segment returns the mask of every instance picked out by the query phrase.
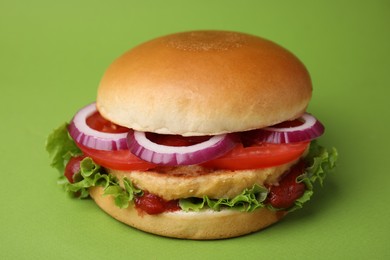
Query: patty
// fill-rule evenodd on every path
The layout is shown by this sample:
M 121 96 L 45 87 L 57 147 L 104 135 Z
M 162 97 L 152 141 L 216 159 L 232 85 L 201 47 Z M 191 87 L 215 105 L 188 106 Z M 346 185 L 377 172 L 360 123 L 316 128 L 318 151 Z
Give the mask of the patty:
M 233 198 L 241 193 L 245 188 L 250 188 L 255 184 L 262 185 L 277 185 L 281 175 L 300 160 L 300 158 L 289 163 L 278 166 L 261 169 L 241 170 L 234 171 L 230 170 L 215 170 L 196 165 L 192 166 L 164 167 L 158 167 L 148 171 L 125 171 L 109 170 L 109 173 L 121 180 L 125 177 L 132 181 L 135 186 L 145 191 L 159 196 L 166 200 L 171 200 L 183 198 L 196 197 L 201 198 L 206 195 L 210 198 L 216 199 L 223 198 Z

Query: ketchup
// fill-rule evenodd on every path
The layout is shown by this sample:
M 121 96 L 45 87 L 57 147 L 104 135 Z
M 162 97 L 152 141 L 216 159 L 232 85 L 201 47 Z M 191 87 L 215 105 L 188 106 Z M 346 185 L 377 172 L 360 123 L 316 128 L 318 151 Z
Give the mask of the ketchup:
M 64 173 L 65 177 L 68 179 L 69 183 L 74 183 L 76 174 L 80 171 L 80 165 L 81 161 L 85 158 L 84 154 L 83 156 L 80 156 L 72 157 L 67 164 L 65 168 Z
M 135 198 L 135 207 L 139 210 L 141 210 L 146 213 L 151 215 L 158 214 L 165 212 L 171 212 L 176 211 L 181 209 L 178 204 L 178 200 L 173 200 L 167 201 L 156 195 L 148 193 L 149 192 L 143 192 L 145 193 L 141 196 Z
M 287 208 L 291 207 L 294 203 L 294 201 L 302 196 L 306 189 L 305 183 L 297 183 L 296 178 L 304 172 L 305 166 L 304 162 L 300 161 L 299 163 L 294 166 L 288 171 L 283 176 L 278 186 L 272 186 L 268 187 L 269 189 L 269 194 L 267 200 L 268 203 L 277 208 Z

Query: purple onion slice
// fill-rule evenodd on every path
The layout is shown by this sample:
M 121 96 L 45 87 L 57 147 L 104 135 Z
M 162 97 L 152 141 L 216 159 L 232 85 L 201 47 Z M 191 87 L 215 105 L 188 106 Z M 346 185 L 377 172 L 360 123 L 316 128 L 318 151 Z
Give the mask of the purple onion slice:
M 169 146 L 163 145 L 153 142 L 147 138 L 145 132 L 135 131 L 130 131 L 128 134 L 128 147 L 133 154 L 144 160 L 155 164 L 168 166 L 189 165 L 199 164 L 221 156 L 231 150 L 236 144 L 234 139 L 230 134 L 216 135 L 207 140 L 199 143 L 188 146 Z
M 289 143 L 309 141 L 319 137 L 323 134 L 325 129 L 322 123 L 309 113 L 304 113 L 298 120 L 304 123 L 297 126 L 287 127 L 279 127 L 273 126 L 260 129 L 259 132 L 258 140 L 262 142 L 275 143 Z
M 87 147 L 98 150 L 105 150 L 109 151 L 114 150 L 123 150 L 128 148 L 127 143 L 127 132 L 123 133 L 113 133 L 101 132 L 96 130 L 89 127 L 86 121 L 88 117 L 95 113 L 97 111 L 95 102 L 78 111 L 73 118 L 68 128 L 69 134 L 73 138 L 75 142 Z

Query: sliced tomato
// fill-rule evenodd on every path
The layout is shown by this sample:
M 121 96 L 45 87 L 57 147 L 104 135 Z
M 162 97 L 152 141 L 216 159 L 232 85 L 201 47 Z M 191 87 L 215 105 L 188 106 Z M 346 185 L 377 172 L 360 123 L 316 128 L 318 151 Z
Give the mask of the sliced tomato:
M 158 144 L 170 146 L 177 146 L 175 147 L 186 146 L 195 145 L 195 144 L 209 140 L 212 136 L 192 136 L 186 137 L 178 135 L 171 135 L 157 134 L 148 132 L 147 134 L 146 132 L 146 137 L 150 140 Z
M 202 164 L 203 166 L 211 168 L 233 170 L 239 170 L 265 168 L 284 164 L 294 160 L 300 157 L 306 149 L 310 142 L 301 142 L 303 143 L 279 144 L 263 143 L 259 145 L 248 147 L 238 144 L 233 150 L 221 157 Z M 142 171 L 154 168 L 158 165 L 141 160 L 128 150 L 106 151 L 93 149 L 77 144 L 84 154 L 90 157 L 98 164 L 106 168 L 118 170 L 138 170 Z
M 304 153 L 310 142 L 303 142 L 299 143 L 282 144 L 262 143 L 248 147 L 244 147 L 243 145 L 239 144 L 231 151 L 222 157 L 210 161 L 203 164 L 204 166 L 212 168 L 235 170 L 255 169 L 275 166 L 287 163 L 300 157 Z
M 96 112 L 89 116 L 86 120 L 87 125 L 93 129 L 101 132 L 110 133 L 125 133 L 129 131 L 129 129 L 125 127 L 115 124 L 109 121 L 102 117 L 100 113 L 97 110 Z
M 137 170 L 143 171 L 154 168 L 158 165 L 147 162 L 141 159 L 134 155 L 128 150 L 107 151 L 101 150 L 97 150 L 93 149 L 77 144 L 77 145 L 82 151 L 87 156 L 92 158 L 95 162 L 103 167 L 116 170 L 124 170 L 122 171 Z

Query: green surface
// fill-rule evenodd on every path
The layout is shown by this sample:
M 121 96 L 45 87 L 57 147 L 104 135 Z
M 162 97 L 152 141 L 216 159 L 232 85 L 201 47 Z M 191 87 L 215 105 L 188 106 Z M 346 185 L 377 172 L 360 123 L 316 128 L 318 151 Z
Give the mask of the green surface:
M 194 1 L 190 4 L 183 1 L 111 1 L 107 3 L 95 1 L 10 1 L 0 0 L 0 92 L 1 134 L 0 259 L 238 259 L 378 259 L 389 259 L 390 205 L 390 174 L 388 165 L 390 120 L 388 103 L 390 80 L 390 1 Z M 45 139 L 51 130 L 70 118 L 81 107 L 95 99 L 96 89 L 103 72 L 112 60 L 129 48 L 148 39 L 169 33 L 192 29 L 221 29 L 241 31 L 263 36 L 279 43 L 294 52 L 307 66 L 313 78 L 314 95 L 309 108 L 328 128 L 320 141 L 324 145 L 337 147 L 340 155 L 338 168 L 304 209 L 294 212 L 281 222 L 261 232 L 234 239 L 218 241 L 188 241 L 164 238 L 147 234 L 127 227 L 104 214 L 89 200 L 79 201 L 68 198 L 56 184 L 57 172 L 48 166 L 50 160 L 44 150 Z

